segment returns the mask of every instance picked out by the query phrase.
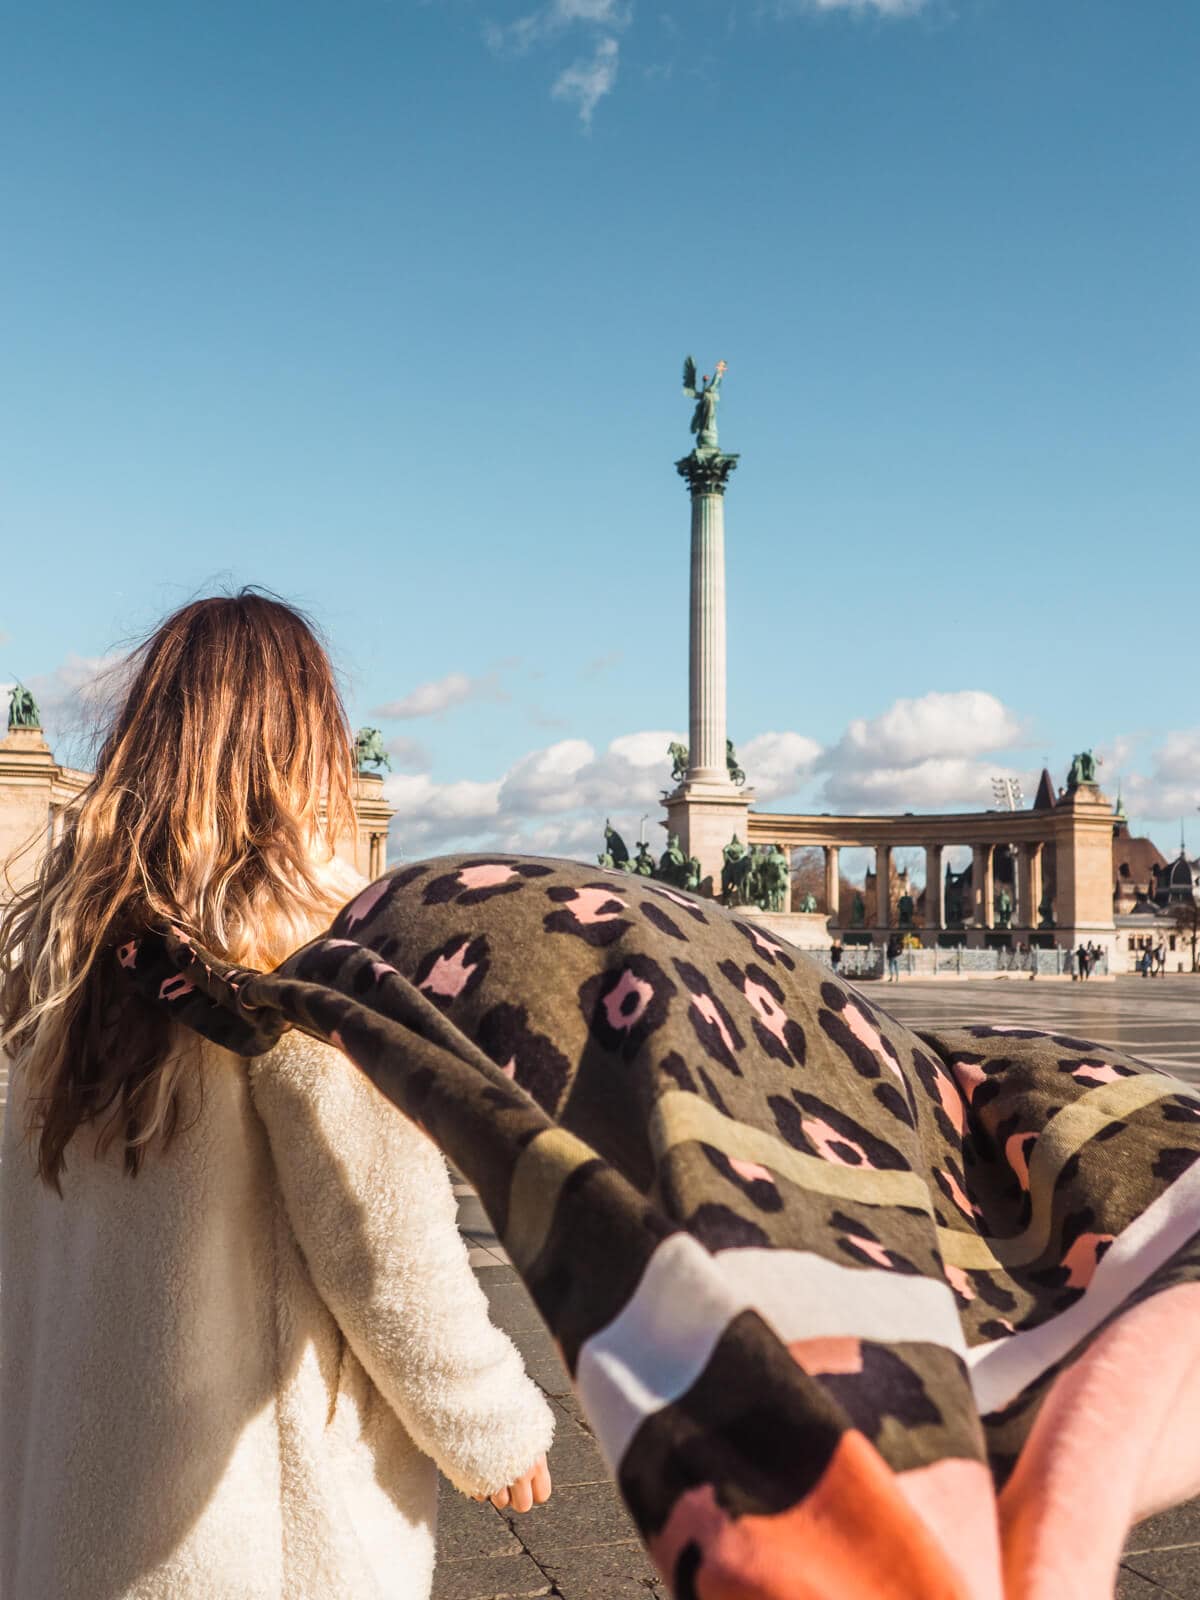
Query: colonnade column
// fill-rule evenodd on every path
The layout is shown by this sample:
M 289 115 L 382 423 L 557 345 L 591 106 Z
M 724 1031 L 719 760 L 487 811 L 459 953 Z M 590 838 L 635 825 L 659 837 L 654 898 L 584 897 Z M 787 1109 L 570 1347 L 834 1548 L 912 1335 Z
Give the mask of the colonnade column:
M 945 925 L 943 859 L 943 847 L 939 845 L 925 845 L 926 876 L 925 881 L 925 925 L 927 929 L 941 931 Z
M 1025 925 L 1031 929 L 1036 929 L 1040 921 L 1040 908 L 1043 896 L 1043 844 L 1038 842 L 1024 846 L 1024 876 L 1027 887 L 1028 916 Z
M 828 917 L 835 926 L 839 923 L 840 909 L 840 850 L 838 846 L 825 845 L 825 909 Z
M 877 896 L 876 925 L 884 929 L 891 928 L 890 890 L 890 876 L 892 849 L 890 845 L 877 845 L 876 850 L 876 874 Z
M 990 928 L 994 927 L 994 878 L 993 845 L 973 845 L 972 888 L 974 919 L 976 926 Z

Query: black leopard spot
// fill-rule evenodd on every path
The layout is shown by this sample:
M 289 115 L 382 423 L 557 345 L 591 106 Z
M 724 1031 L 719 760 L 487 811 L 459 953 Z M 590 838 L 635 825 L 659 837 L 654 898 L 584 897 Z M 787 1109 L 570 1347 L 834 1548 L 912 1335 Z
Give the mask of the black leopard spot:
M 643 900 L 640 904 L 640 908 L 647 921 L 659 931 L 681 942 L 687 942 L 687 937 L 667 913 L 650 900 Z
M 687 1221 L 687 1231 L 699 1240 L 709 1250 L 751 1247 L 767 1247 L 770 1243 L 769 1235 L 754 1223 L 721 1203 L 709 1202 L 700 1206 Z
M 528 1013 L 524 1007 L 501 1003 L 485 1013 L 478 1025 L 478 1042 L 486 1054 L 513 1077 L 514 1081 L 548 1112 L 554 1113 L 566 1088 L 570 1069 L 567 1057 L 559 1051 L 548 1037 L 531 1029 L 528 1024 Z
M 688 990 L 688 1019 L 698 1039 L 708 1054 L 735 1075 L 741 1076 L 741 1069 L 735 1058 L 735 1052 L 743 1049 L 745 1041 L 728 1010 L 718 998 L 704 974 L 690 963 L 675 958 L 674 968 Z
M 677 992 L 676 985 L 650 956 L 632 953 L 617 966 L 588 978 L 579 990 L 579 1002 L 590 1031 L 605 1049 L 630 1060 L 646 1041 L 665 1021 L 671 999 Z
M 1198 1150 L 1175 1147 L 1167 1147 L 1160 1151 L 1152 1169 L 1153 1176 L 1167 1183 L 1173 1182 L 1185 1172 L 1197 1160 Z
M 660 1071 L 672 1079 L 680 1089 L 690 1092 L 696 1092 L 696 1084 L 689 1071 L 681 1055 L 677 1052 L 672 1052 L 660 1061 Z

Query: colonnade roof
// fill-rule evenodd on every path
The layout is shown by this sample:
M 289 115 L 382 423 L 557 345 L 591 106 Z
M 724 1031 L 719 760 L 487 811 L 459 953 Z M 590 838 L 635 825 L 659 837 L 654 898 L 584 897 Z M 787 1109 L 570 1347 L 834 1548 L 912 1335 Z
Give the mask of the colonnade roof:
M 1112 816 L 1110 803 L 1099 795 L 1046 810 L 992 811 L 977 813 L 874 815 L 847 816 L 749 811 L 747 827 L 751 843 L 778 842 L 793 848 L 825 845 L 846 847 L 979 845 L 1047 842 L 1082 824 L 1091 828 L 1111 826 Z

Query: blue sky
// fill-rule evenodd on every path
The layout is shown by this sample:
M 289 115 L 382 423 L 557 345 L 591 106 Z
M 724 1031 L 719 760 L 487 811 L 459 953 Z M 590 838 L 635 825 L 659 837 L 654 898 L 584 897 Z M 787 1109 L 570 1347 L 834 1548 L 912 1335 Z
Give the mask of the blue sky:
M 0 326 L 0 522 L 8 579 L 0 590 L 0 679 L 32 682 L 65 749 L 95 666 L 175 604 L 222 583 L 261 582 L 310 609 L 328 630 L 356 722 L 378 722 L 395 752 L 396 845 L 409 856 L 458 842 L 584 851 L 609 811 L 634 831 L 667 777 L 656 751 L 686 729 L 688 502 L 671 464 L 689 445 L 680 359 L 728 360 L 721 440 L 744 458 L 728 494 L 730 725 L 764 804 L 853 809 L 985 807 L 995 771 L 1033 778 L 1089 744 L 1164 848 L 1200 802 L 1195 630 L 1200 231 L 1195 200 L 1200 10 L 1185 0 L 389 0 L 83 4 L 25 0 L 8 8 L 2 32 Z

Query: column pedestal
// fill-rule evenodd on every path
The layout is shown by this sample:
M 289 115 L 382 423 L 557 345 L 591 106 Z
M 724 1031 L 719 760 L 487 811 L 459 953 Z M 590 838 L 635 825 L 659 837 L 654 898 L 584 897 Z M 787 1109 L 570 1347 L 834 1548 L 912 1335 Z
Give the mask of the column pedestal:
M 724 848 L 735 833 L 744 845 L 748 842 L 748 815 L 754 792 L 727 782 L 723 784 L 689 780 L 665 800 L 668 833 L 677 833 L 685 857 L 695 856 L 700 862 L 702 879 L 711 879 L 713 894 L 719 896 Z

